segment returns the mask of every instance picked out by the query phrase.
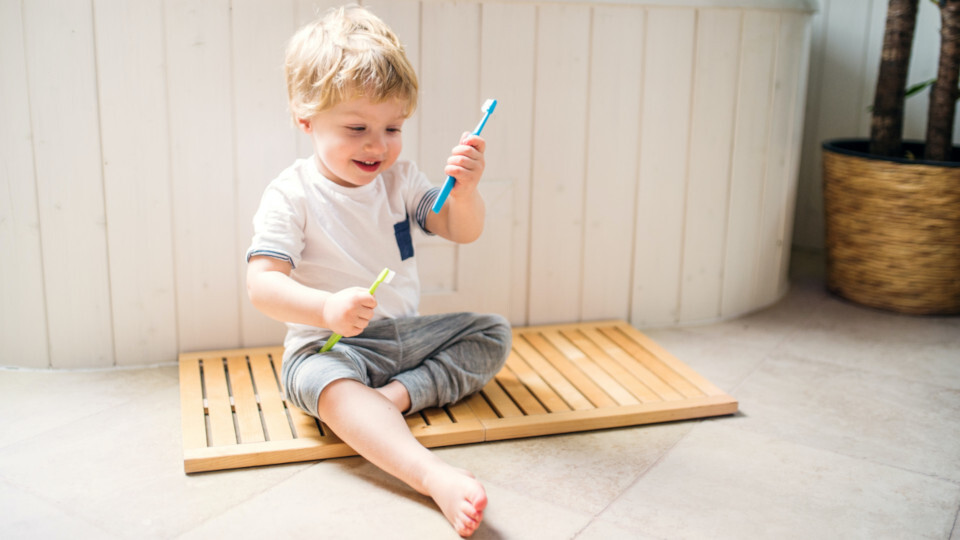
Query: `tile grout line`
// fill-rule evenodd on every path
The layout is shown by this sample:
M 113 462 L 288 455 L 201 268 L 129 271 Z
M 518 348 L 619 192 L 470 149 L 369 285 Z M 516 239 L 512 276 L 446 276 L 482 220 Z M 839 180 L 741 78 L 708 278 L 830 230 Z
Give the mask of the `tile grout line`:
M 583 528 L 576 532 L 572 538 L 578 538 L 587 529 L 603 514 L 618 501 L 651 471 L 655 468 L 683 441 L 707 418 L 694 419 L 694 426 L 680 437 L 657 457 L 657 459 L 642 471 L 637 474 L 633 481 L 623 488 L 618 495 L 611 500 L 601 509 L 594 514 Z M 646 426 L 634 426 L 637 427 L 644 427 L 662 425 L 664 424 L 650 424 Z M 681 422 L 690 422 L 689 421 L 679 421 Z

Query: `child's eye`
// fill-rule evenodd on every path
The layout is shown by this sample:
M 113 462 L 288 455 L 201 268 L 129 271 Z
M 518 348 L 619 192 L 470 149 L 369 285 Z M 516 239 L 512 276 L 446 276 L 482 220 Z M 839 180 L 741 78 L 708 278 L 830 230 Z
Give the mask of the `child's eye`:
M 366 128 L 363 126 L 346 126 L 349 131 L 358 132 L 363 132 Z
M 387 128 L 387 131 L 391 133 L 400 133 L 402 129 L 398 128 Z

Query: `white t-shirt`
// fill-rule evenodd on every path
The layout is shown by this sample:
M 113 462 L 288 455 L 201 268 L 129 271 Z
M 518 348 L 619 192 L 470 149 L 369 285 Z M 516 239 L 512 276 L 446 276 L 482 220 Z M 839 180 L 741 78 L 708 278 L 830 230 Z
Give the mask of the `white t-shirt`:
M 420 288 L 411 236 L 411 220 L 425 230 L 425 218 L 439 191 L 412 162 L 400 160 L 368 185 L 349 188 L 341 186 L 323 177 L 317 168 L 315 158 L 298 159 L 267 186 L 253 220 L 254 235 L 246 256 L 264 255 L 287 261 L 292 265 L 291 277 L 307 287 L 333 292 L 352 287 L 368 288 L 385 266 L 396 273 L 391 282 L 380 286 L 376 294 L 378 304 L 373 320 L 413 316 L 418 314 Z M 310 342 L 322 339 L 331 334 L 330 330 L 287 322 L 286 350 L 292 353 Z

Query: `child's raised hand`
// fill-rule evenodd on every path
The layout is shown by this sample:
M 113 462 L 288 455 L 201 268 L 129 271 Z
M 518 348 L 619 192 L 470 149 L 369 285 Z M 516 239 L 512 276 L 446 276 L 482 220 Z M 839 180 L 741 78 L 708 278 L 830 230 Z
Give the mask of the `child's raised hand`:
M 322 316 L 328 328 L 334 332 L 345 337 L 350 337 L 358 335 L 367 327 L 374 314 L 374 308 L 378 305 L 375 297 L 366 289 L 358 287 L 344 289 L 333 294 L 327 298 L 322 309 Z
M 456 194 L 475 190 L 484 170 L 485 164 L 484 158 L 485 142 L 482 137 L 466 132 L 461 137 L 459 145 L 453 148 L 444 170 L 445 174 L 455 177 L 456 182 L 451 193 Z

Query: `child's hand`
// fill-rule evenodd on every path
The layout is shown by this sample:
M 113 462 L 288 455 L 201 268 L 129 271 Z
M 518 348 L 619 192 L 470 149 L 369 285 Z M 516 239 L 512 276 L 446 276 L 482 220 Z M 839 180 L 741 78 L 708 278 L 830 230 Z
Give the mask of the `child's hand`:
M 374 314 L 374 309 L 377 305 L 376 299 L 365 289 L 358 287 L 354 287 L 339 291 L 327 298 L 322 310 L 323 318 L 330 330 L 345 337 L 350 337 L 358 335 L 367 327 Z
M 482 137 L 467 132 L 461 137 L 460 144 L 454 147 L 444 170 L 445 174 L 452 176 L 457 180 L 450 194 L 454 196 L 475 190 L 483 172 L 485 165 L 484 156 L 485 142 Z

